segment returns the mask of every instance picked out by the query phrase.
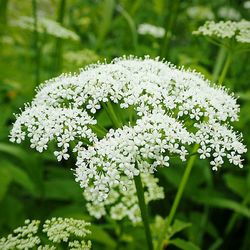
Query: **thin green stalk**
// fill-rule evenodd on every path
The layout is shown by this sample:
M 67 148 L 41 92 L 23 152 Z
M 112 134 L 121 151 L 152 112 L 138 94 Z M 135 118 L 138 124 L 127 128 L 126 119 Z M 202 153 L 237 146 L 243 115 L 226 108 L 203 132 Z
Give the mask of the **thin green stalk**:
M 224 62 L 226 58 L 227 51 L 224 47 L 220 47 L 219 53 L 218 53 L 215 65 L 213 71 L 213 82 L 216 82 L 217 81 L 222 68 Z
M 114 12 L 115 8 L 116 2 L 115 0 L 105 0 L 102 2 L 101 11 L 101 19 L 99 23 L 98 35 L 96 45 L 96 50 L 100 50 L 103 46 L 104 44 L 105 38 L 109 31 L 111 26 Z
M 108 103 L 102 103 L 102 105 L 106 111 L 112 122 L 116 128 L 118 128 L 122 126 L 122 124 L 118 117 L 117 117 L 112 105 L 110 102 L 106 102 Z
M 63 46 L 63 42 L 61 38 L 56 38 L 56 44 L 55 61 L 56 59 L 55 66 L 55 72 L 60 72 L 62 67 L 62 60 Z M 61 0 L 59 5 L 58 12 L 57 22 L 61 24 L 63 24 L 63 22 L 65 14 L 66 4 L 66 0 Z
M 102 138 L 106 135 L 108 131 L 104 128 L 98 125 L 89 125 L 89 126 L 98 136 Z
M 232 55 L 230 54 L 228 54 L 227 58 L 225 63 L 221 74 L 218 81 L 218 85 L 220 85 L 221 86 L 224 81 L 225 78 L 228 71 L 230 64 L 231 66 L 232 59 Z
M 163 228 L 162 232 L 160 235 L 158 243 L 157 250 L 162 250 L 164 246 L 164 239 L 167 234 L 168 230 L 172 223 L 178 207 L 181 199 L 187 182 L 189 177 L 196 158 L 196 155 L 192 155 L 189 159 L 185 170 L 180 183 L 172 206 L 168 217 L 165 220 L 165 224 Z M 198 144 L 195 144 L 193 148 L 192 153 L 196 152 L 198 150 L 199 146 Z
M 205 233 L 204 231 L 206 228 L 207 224 L 209 220 L 210 209 L 209 205 L 204 205 L 204 210 L 203 215 L 200 222 L 200 227 L 201 229 L 197 236 L 197 241 L 195 241 L 199 244 L 197 245 L 201 245 L 203 240 L 204 234 Z M 211 189 L 213 186 L 213 182 L 211 170 L 210 168 L 205 168 L 205 178 L 207 183 L 207 187 Z
M 4 26 L 3 27 L 6 25 L 7 21 L 7 12 L 9 0 L 1 0 L 0 3 L 0 24 Z M 1 32 L 3 31 L 2 29 Z
M 139 205 L 143 222 L 145 231 L 145 234 L 149 250 L 153 250 L 153 245 L 151 233 L 150 231 L 149 220 L 148 212 L 144 196 L 144 192 L 140 175 L 134 177 L 134 180 L 136 188 Z
M 36 87 L 40 82 L 40 56 L 39 39 L 38 29 L 37 11 L 37 2 L 36 0 L 32 0 L 32 7 L 34 22 L 34 33 L 33 31 L 34 37 L 34 41 L 35 59 L 35 81 Z
M 117 9 L 121 14 L 127 22 L 128 25 L 130 29 L 133 43 L 133 46 L 136 52 L 137 49 L 138 39 L 138 37 L 135 23 L 133 19 L 129 14 L 122 6 L 118 6 Z
M 134 180 L 136 188 L 139 205 L 143 222 L 145 231 L 145 235 L 147 240 L 148 248 L 149 250 L 153 250 L 153 243 L 151 234 L 150 230 L 148 213 L 146 204 L 144 196 L 144 192 L 140 175 L 134 177 Z M 112 104 L 109 102 L 105 103 L 102 103 L 102 105 L 105 109 L 113 123 L 116 128 L 120 127 L 122 126 L 122 122 L 120 122 L 114 110 L 113 109 Z
M 170 12 L 168 16 L 166 25 L 165 30 L 165 35 L 163 39 L 163 43 L 161 48 L 160 55 L 163 57 L 167 57 L 168 50 L 169 48 L 169 44 L 171 40 L 173 31 L 173 29 L 175 25 L 177 19 L 179 6 L 180 4 L 180 0 L 175 0 L 171 2 L 173 3 L 172 4 Z

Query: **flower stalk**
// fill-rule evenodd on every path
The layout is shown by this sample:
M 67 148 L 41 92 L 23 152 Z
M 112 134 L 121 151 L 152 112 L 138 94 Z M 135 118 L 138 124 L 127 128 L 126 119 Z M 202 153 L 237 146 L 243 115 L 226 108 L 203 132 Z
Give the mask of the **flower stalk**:
M 63 46 L 63 42 L 61 38 L 56 38 L 56 47 L 55 58 L 56 60 L 55 65 L 56 69 L 55 72 L 60 72 L 62 67 L 62 60 Z M 64 16 L 65 16 L 66 0 L 61 0 L 60 3 L 58 11 L 58 15 L 57 19 L 58 23 L 63 24 Z
M 37 2 L 36 0 L 32 0 L 32 7 L 34 22 L 34 33 L 33 31 L 34 37 L 34 41 L 35 59 L 36 64 L 35 67 L 35 81 L 36 87 L 40 82 L 40 64 L 41 58 L 40 60 L 41 53 L 40 55 L 39 41 L 38 26 L 37 9 Z
M 144 192 L 141 179 L 140 174 L 138 176 L 134 176 L 134 179 L 139 206 L 143 223 L 148 247 L 149 250 L 153 250 L 153 243 L 151 234 L 150 229 L 148 211 L 147 206 L 145 201 Z M 115 127 L 119 128 L 122 125 L 117 116 L 110 102 L 106 102 L 108 103 L 103 103 L 103 105 L 113 123 Z
M 218 81 L 218 85 L 220 85 L 221 86 L 224 81 L 225 77 L 226 77 L 227 73 L 232 61 L 232 55 L 230 54 L 228 54 L 227 58 L 225 63 L 221 74 Z
M 213 73 L 212 78 L 213 76 L 213 82 L 216 82 L 217 81 L 225 60 L 226 59 L 227 51 L 224 47 L 221 47 L 217 56 L 217 57 L 214 69 L 213 68 Z
M 172 223 L 178 207 L 181 199 L 188 180 L 195 160 L 197 156 L 195 155 L 197 154 L 192 154 L 194 155 L 191 155 L 187 163 L 187 165 L 183 175 L 180 183 L 172 206 L 168 217 L 165 220 L 165 224 L 161 234 L 160 235 L 159 241 L 158 243 L 157 250 L 162 250 L 164 247 L 164 239 L 167 234 L 168 230 Z M 192 153 L 196 152 L 198 150 L 199 146 L 200 145 L 196 144 L 195 145 L 193 148 Z
M 144 192 L 140 175 L 136 176 L 134 176 L 134 180 L 136 188 L 139 205 L 143 222 L 145 231 L 145 234 L 149 250 L 153 250 L 152 236 L 151 235 L 149 223 L 148 211 L 145 200 L 144 193 Z
M 169 18 L 167 18 L 167 22 L 165 30 L 165 35 L 163 39 L 163 43 L 161 49 L 161 53 L 160 53 L 162 57 L 166 58 L 167 56 L 169 45 L 170 42 L 172 37 L 172 31 L 175 25 L 177 18 L 180 1 L 178 0 L 174 0 L 176 1 L 173 1 L 171 10 Z

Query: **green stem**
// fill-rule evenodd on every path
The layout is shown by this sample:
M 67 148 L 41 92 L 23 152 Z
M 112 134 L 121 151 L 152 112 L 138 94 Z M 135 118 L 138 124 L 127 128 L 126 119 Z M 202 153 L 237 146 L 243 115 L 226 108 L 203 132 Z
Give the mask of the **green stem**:
M 90 128 L 96 133 L 98 137 L 102 138 L 107 134 L 107 130 L 105 128 L 101 127 L 98 125 L 89 125 Z
M 223 65 L 223 61 L 224 62 L 226 58 L 227 50 L 223 47 L 221 47 L 217 56 L 217 57 L 214 69 L 213 70 L 213 82 L 216 82 L 217 81 Z
M 105 103 L 102 103 L 102 105 L 106 111 L 112 122 L 116 128 L 118 128 L 122 126 L 121 122 L 120 121 L 116 115 L 116 114 L 111 103 L 109 102 Z
M 163 57 L 167 57 L 168 50 L 169 48 L 169 44 L 171 40 L 172 36 L 172 32 L 176 22 L 177 18 L 178 11 L 180 3 L 180 0 L 174 0 L 176 1 L 172 1 L 172 4 L 169 16 L 168 16 L 166 25 L 165 30 L 165 35 L 163 39 L 163 43 L 161 48 L 160 55 Z
M 106 36 L 108 33 L 112 24 L 112 21 L 115 9 L 116 3 L 116 1 L 114 0 L 104 0 L 103 2 L 102 0 L 101 13 L 101 19 L 99 23 L 98 35 L 96 45 L 96 50 L 98 50 L 102 49 L 105 41 Z
M 134 180 L 136 188 L 139 205 L 144 226 L 146 239 L 148 244 L 148 248 L 149 250 L 153 250 L 153 243 L 151 234 L 150 230 L 148 213 L 146 203 L 145 204 L 144 192 L 140 175 L 136 176 L 134 176 Z M 116 115 L 115 111 L 113 109 L 111 102 L 106 102 L 108 103 L 102 103 L 102 105 L 105 109 L 109 116 L 114 126 L 118 128 L 122 126 L 122 124 Z
M 9 0 L 1 0 L 0 3 L 0 24 L 4 26 L 2 28 L 6 25 L 7 21 L 7 12 Z M 2 29 L 1 32 L 3 31 Z
M 144 193 L 144 192 L 140 175 L 134 177 L 134 180 L 136 188 L 139 205 L 144 226 L 146 239 L 147 240 L 148 248 L 149 250 L 153 250 L 152 236 L 151 235 L 149 223 L 149 219 L 147 207 L 145 202 Z
M 32 7 L 34 22 L 34 33 L 33 31 L 34 37 L 34 41 L 35 59 L 36 64 L 35 67 L 35 81 L 36 87 L 40 82 L 40 55 L 39 40 L 38 27 L 37 10 L 37 2 L 36 0 L 32 0 Z
M 56 38 L 56 42 L 55 61 L 56 59 L 55 66 L 55 72 L 60 72 L 62 67 L 62 58 L 63 46 L 63 42 L 61 38 Z M 59 8 L 58 11 L 58 15 L 57 19 L 58 23 L 63 24 L 64 16 L 65 16 L 66 0 L 60 0 Z
M 196 155 L 192 155 L 189 159 L 185 170 L 178 188 L 177 193 L 175 197 L 174 202 L 171 208 L 169 215 L 165 220 L 165 224 L 163 228 L 162 233 L 160 234 L 157 250 L 159 250 L 163 249 L 164 245 L 164 239 L 167 234 L 168 231 L 170 226 L 173 221 L 175 215 L 181 199 L 187 182 L 191 171 L 194 164 L 195 158 L 196 160 Z M 196 152 L 198 150 L 199 146 L 198 144 L 195 144 L 193 148 L 192 153 Z
M 232 61 L 232 55 L 230 54 L 228 54 L 227 58 L 225 63 L 221 74 L 218 81 L 218 85 L 219 85 L 221 86 L 224 81 L 225 78 L 228 71 L 230 65 Z

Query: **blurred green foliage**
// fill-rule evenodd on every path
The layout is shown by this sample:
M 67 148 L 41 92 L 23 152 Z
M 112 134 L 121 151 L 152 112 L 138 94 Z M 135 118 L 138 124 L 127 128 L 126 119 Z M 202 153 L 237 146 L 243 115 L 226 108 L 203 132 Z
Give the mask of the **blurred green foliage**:
M 160 55 L 165 40 L 147 35 L 143 36 L 137 33 L 137 28 L 140 23 L 150 23 L 157 26 L 168 27 L 175 1 L 165 0 L 154 0 L 148 1 L 132 0 L 36 0 L 36 15 L 57 21 L 80 37 L 80 41 L 61 39 L 45 32 L 39 34 L 35 43 L 34 32 L 12 25 L 12 22 L 23 16 L 34 16 L 32 1 L 0 0 L 0 147 L 0 234 L 4 236 L 17 226 L 21 225 L 26 218 L 43 219 L 53 216 L 81 218 L 92 222 L 92 234 L 90 238 L 93 242 L 93 249 L 146 249 L 143 228 L 132 226 L 128 221 L 116 222 L 108 218 L 97 221 L 88 215 L 79 185 L 74 180 L 73 172 L 69 170 L 75 165 L 73 159 L 59 164 L 49 149 L 46 153 L 40 154 L 29 148 L 28 144 L 14 145 L 8 141 L 8 135 L 15 117 L 13 115 L 26 102 L 31 101 L 36 85 L 36 70 L 39 70 L 39 81 L 42 82 L 63 72 L 74 72 L 88 64 L 105 59 L 109 60 L 118 56 L 133 54 L 138 56 L 149 55 L 153 57 Z M 175 237 L 170 239 L 168 249 L 207 249 L 211 250 L 222 249 L 250 250 L 250 172 L 249 168 L 250 152 L 245 155 L 245 169 L 238 169 L 229 165 L 214 174 L 205 161 L 196 162 L 179 209 L 172 233 Z M 179 1 L 169 37 L 166 59 L 176 64 L 195 69 L 211 80 L 214 64 L 220 49 L 202 38 L 192 36 L 192 32 L 206 20 L 207 12 L 213 13 L 215 20 L 221 20 L 217 10 L 224 6 L 228 6 L 239 12 L 242 18 L 246 19 L 250 18 L 250 10 L 244 7 L 244 1 L 208 0 Z M 243 54 L 238 58 L 234 58 L 224 85 L 238 94 L 241 107 L 240 121 L 235 124 L 243 134 L 245 143 L 250 146 L 250 112 L 250 71 L 249 54 Z M 184 168 L 180 162 L 175 162 L 172 167 L 160 170 L 157 174 L 166 194 L 166 200 L 150 204 L 151 223 L 157 214 L 164 217 L 168 214 Z M 198 7 L 198 14 L 191 14 L 190 7 Z M 188 225 L 185 221 L 192 222 Z

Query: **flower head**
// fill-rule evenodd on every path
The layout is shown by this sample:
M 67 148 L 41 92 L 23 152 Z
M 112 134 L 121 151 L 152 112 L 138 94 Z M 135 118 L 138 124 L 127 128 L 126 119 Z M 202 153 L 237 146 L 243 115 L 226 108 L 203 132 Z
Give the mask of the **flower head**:
M 101 202 L 97 200 L 93 200 L 91 190 L 85 188 L 84 195 L 85 199 L 88 201 L 87 208 L 90 214 L 98 219 L 108 214 L 112 219 L 116 220 L 120 220 L 127 217 L 130 220 L 135 224 L 136 223 L 141 222 L 141 217 L 140 210 L 138 204 L 138 199 L 136 194 L 136 190 L 134 182 L 130 184 L 127 183 L 126 188 L 118 184 L 111 189 L 107 199 Z M 149 174 L 142 174 L 141 177 L 144 188 L 144 192 L 145 200 L 147 204 L 151 201 L 165 198 L 164 197 L 163 187 L 158 186 L 158 179 Z M 124 176 L 122 181 L 127 181 Z
M 143 35 L 151 35 L 153 37 L 158 38 L 162 38 L 165 34 L 165 29 L 161 27 L 155 26 L 151 24 L 145 23 L 143 23 L 139 25 L 138 30 L 138 34 Z
M 79 36 L 74 32 L 64 27 L 59 23 L 53 20 L 42 17 L 38 17 L 37 28 L 39 33 L 46 33 L 55 37 L 58 37 L 64 39 L 68 39 L 75 40 L 75 41 L 79 40 Z M 11 25 L 19 27 L 23 29 L 33 31 L 34 29 L 34 19 L 31 17 L 25 16 L 21 16 L 18 20 L 12 21 Z
M 202 26 L 197 29 L 199 30 L 194 31 L 193 34 L 206 36 L 213 39 L 215 41 L 219 43 L 223 43 L 223 40 L 236 41 L 240 43 L 246 44 L 250 43 L 250 22 L 245 20 L 242 20 L 237 22 L 235 21 L 219 21 L 221 22 L 208 21 Z
M 55 153 L 59 161 L 68 158 L 69 144 L 77 154 L 77 167 L 75 171 L 76 179 L 80 185 L 91 193 L 92 201 L 96 200 L 101 202 L 108 198 L 111 189 L 119 184 L 123 188 L 128 188 L 133 178 L 141 173 L 152 173 L 160 166 L 169 167 L 170 157 L 178 157 L 183 161 L 187 160 L 192 144 L 200 144 L 200 153 L 202 159 L 209 158 L 211 166 L 216 169 L 223 164 L 227 157 L 232 164 L 242 166 L 241 154 L 247 151 L 241 140 L 241 135 L 233 131 L 230 122 L 238 119 L 239 106 L 235 97 L 222 87 L 214 86 L 201 75 L 195 72 L 177 68 L 169 63 L 147 57 L 143 58 L 125 57 L 116 59 L 109 64 L 97 64 L 87 67 L 78 74 L 62 75 L 47 82 L 39 88 L 33 101 L 18 115 L 10 136 L 11 140 L 19 143 L 27 137 L 31 140 L 31 146 L 40 151 L 46 150 L 49 141 L 55 141 L 58 148 Z M 123 115 L 115 117 L 115 128 L 103 127 L 98 115 L 109 115 L 114 123 L 114 116 L 116 112 Z M 236 154 L 232 160 L 232 153 Z
M 45 245 L 43 244 L 44 236 L 40 237 L 39 230 L 40 221 L 36 220 L 26 220 L 25 225 L 14 230 L 13 232 L 14 233 L 0 239 L 0 250 L 25 249 L 34 249 L 34 247 L 39 250 L 53 250 L 57 249 L 59 243 L 63 242 L 67 242 L 70 250 L 89 250 L 91 247 L 91 242 L 89 241 L 87 242 L 82 239 L 91 232 L 87 228 L 90 224 L 82 220 L 78 220 L 70 218 L 53 218 L 50 220 L 46 220 L 43 226 L 43 232 L 46 233 L 48 239 Z M 48 244 L 48 240 L 51 242 Z

